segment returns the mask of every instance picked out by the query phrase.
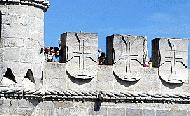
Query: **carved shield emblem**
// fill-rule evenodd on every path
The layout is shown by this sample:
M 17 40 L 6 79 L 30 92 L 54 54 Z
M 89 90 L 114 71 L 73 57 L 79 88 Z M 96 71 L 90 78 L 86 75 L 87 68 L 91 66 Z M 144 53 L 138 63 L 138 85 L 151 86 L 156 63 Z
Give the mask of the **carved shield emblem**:
M 144 71 L 143 64 L 144 60 L 146 59 L 147 43 L 146 38 L 139 36 L 127 36 L 116 35 L 113 39 L 113 53 L 114 65 L 113 63 L 114 68 L 113 71 L 114 75 L 118 77 L 123 80 L 130 81 L 138 81 L 142 76 Z
M 65 46 L 66 52 L 66 68 L 67 74 L 75 78 L 82 79 L 91 79 L 97 76 L 97 54 L 96 56 L 97 50 L 97 36 L 96 34 L 88 33 L 65 33 L 67 34 L 65 37 L 66 41 L 66 48 Z
M 160 61 L 159 70 L 159 76 L 165 81 L 169 83 L 181 83 L 188 82 L 188 40 L 184 39 L 160 39 L 159 42 L 159 57 Z

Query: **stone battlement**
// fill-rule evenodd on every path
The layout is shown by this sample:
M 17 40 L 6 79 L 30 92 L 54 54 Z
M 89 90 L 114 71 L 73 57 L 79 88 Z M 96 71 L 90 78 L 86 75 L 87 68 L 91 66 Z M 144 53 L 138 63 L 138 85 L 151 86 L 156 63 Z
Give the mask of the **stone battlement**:
M 26 75 L 18 78 L 15 74 L 15 69 L 10 67 L 12 66 L 7 67 L 7 71 L 3 75 L 4 75 L 3 79 L 11 75 L 15 77 L 13 81 L 19 84 L 26 80 L 21 79 L 24 78 L 28 78 L 33 84 L 31 83 L 32 89 L 29 87 L 32 91 L 37 88 L 40 89 L 39 84 L 39 78 L 43 83 L 42 88 L 46 90 L 50 89 L 60 91 L 65 91 L 69 90 L 74 91 L 114 91 L 139 92 L 146 93 L 152 91 L 157 93 L 154 94 L 165 94 L 168 92 L 172 94 L 186 94 L 188 93 L 187 89 L 182 89 L 188 87 L 189 83 L 188 66 L 188 39 L 157 38 L 152 41 L 152 63 L 153 67 L 148 67 L 144 65 L 148 61 L 147 52 L 148 54 L 147 45 L 147 38 L 143 36 L 122 35 L 118 34 L 113 35 L 106 38 L 107 44 L 106 65 L 98 65 L 98 57 L 97 53 L 98 49 L 98 33 L 86 33 L 66 32 L 61 35 L 61 63 L 45 62 L 42 71 L 42 77 L 36 77 L 32 74 L 35 69 L 28 68 L 26 71 Z M 145 87 L 150 84 L 153 88 Z M 181 91 L 175 91 L 179 89 Z M 171 89 L 170 87 L 175 87 Z
M 81 116 L 96 115 L 112 116 L 119 115 L 124 116 L 128 115 L 133 116 L 141 115 L 146 116 L 151 115 L 155 116 L 168 115 L 190 115 L 190 89 L 188 63 L 188 39 L 161 38 L 157 38 L 152 41 L 152 59 L 148 59 L 147 38 L 148 37 L 116 34 L 106 37 L 106 55 L 104 54 L 105 59 L 101 59 L 101 64 L 98 60 L 98 33 L 86 33 L 68 32 L 61 34 L 60 52 L 61 56 L 60 63 L 56 62 L 46 62 L 44 51 L 44 11 L 46 11 L 49 5 L 46 0 L 0 0 L 0 110 L 0 115 L 30 115 L 35 116 L 48 115 L 83 115 Z M 148 60 L 150 64 L 147 65 Z

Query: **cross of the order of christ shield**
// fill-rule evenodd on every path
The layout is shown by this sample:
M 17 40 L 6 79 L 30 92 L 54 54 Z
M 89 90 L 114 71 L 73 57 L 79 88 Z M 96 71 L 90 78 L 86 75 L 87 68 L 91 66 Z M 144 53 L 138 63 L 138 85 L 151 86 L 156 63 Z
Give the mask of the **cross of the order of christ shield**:
M 166 49 L 161 49 L 163 48 L 161 44 L 160 54 L 160 60 L 159 72 L 159 76 L 165 81 L 169 83 L 183 83 L 188 81 L 188 74 L 187 63 L 186 64 L 183 56 L 185 55 L 183 54 L 187 54 L 186 50 L 180 49 L 179 49 L 180 42 L 179 40 L 171 39 L 167 39 L 165 44 L 169 45 L 164 48 Z M 181 42 L 183 43 L 183 39 Z M 178 43 L 179 45 L 177 45 Z M 187 76 L 185 76 L 186 74 Z
M 114 54 L 113 52 L 114 58 L 114 65 L 113 63 L 114 68 L 113 72 L 115 76 L 116 76 L 123 80 L 128 81 L 139 81 L 142 76 L 144 70 L 143 67 L 143 58 L 145 55 L 146 47 L 146 43 L 145 45 L 146 40 L 145 38 L 141 38 L 130 36 L 123 36 L 121 37 L 117 37 L 113 38 L 116 39 L 114 43 L 113 42 Z
M 93 50 L 90 50 L 91 46 L 90 47 L 89 41 L 87 41 L 85 37 L 81 38 L 80 37 L 78 34 L 75 34 L 76 38 L 77 41 L 72 41 L 77 43 L 78 44 L 74 44 L 76 49 L 72 49 L 71 46 L 66 48 L 68 48 L 68 56 L 66 64 L 66 70 L 69 75 L 75 78 L 82 79 L 91 79 L 95 77 L 96 77 L 97 73 L 97 59 L 95 59 L 96 57 L 96 52 L 93 52 L 94 48 Z

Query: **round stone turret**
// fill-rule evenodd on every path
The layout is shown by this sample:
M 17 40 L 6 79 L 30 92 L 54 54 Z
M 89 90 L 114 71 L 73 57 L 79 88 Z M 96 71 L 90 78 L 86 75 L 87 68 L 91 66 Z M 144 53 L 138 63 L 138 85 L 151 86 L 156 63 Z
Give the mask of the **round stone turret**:
M 15 78 L 16 82 L 19 83 L 26 77 L 28 73 L 27 73 L 29 70 L 30 76 L 34 76 L 34 79 L 38 78 L 42 78 L 43 74 L 44 54 L 43 55 L 44 41 L 44 12 L 48 10 L 49 2 L 45 0 L 0 0 L 0 76 L 1 74 L 0 79 L 1 80 L 3 76 L 9 78 Z

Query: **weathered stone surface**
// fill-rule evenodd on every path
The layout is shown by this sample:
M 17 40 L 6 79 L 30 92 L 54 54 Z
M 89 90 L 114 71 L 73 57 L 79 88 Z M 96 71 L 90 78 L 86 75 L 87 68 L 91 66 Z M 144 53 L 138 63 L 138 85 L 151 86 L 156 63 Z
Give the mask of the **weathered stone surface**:
M 133 109 L 127 108 L 126 111 L 126 116 L 142 116 L 142 109 Z
M 188 43 L 188 39 L 180 39 L 162 38 L 155 38 L 157 39 L 153 40 L 153 65 L 156 65 L 154 66 L 159 67 L 159 76 L 165 81 L 169 83 L 181 83 L 188 82 Z
M 64 90 L 66 89 L 66 83 L 67 81 L 65 71 L 65 64 L 57 63 L 51 62 L 53 63 L 46 63 L 45 66 L 44 77 L 43 81 L 45 88 L 51 89 Z
M 91 115 L 97 115 L 98 116 L 99 115 L 104 116 L 108 116 L 108 109 L 104 107 L 100 107 L 100 109 L 99 110 L 89 109 L 88 111 L 90 116 Z
M 59 109 L 55 109 L 53 113 L 53 116 L 69 116 L 70 113 L 68 108 L 57 108 Z
M 143 115 L 141 116 L 156 116 L 156 114 L 154 110 L 155 109 L 150 110 L 146 109 L 143 109 Z
M 4 40 L 4 46 L 7 47 L 23 47 L 24 45 L 24 40 L 22 39 L 8 38 Z
M 113 69 L 114 75 L 122 79 L 122 80 L 131 81 L 136 81 L 142 78 L 144 70 L 143 65 L 144 61 L 145 62 L 147 54 L 147 47 L 146 45 L 147 41 L 145 37 L 141 36 L 120 35 L 119 35 L 113 35 L 107 37 L 107 43 L 109 46 L 107 49 L 108 57 L 111 58 L 109 62 L 113 61 Z
M 188 116 L 187 111 L 182 111 L 176 110 L 172 111 L 171 109 L 170 114 L 172 116 L 187 116 L 187 114 Z
M 67 75 L 71 77 L 82 79 L 91 79 L 96 77 L 97 75 L 97 57 L 98 43 L 97 45 L 98 39 L 97 34 L 93 33 L 63 33 L 62 36 L 61 40 L 62 42 L 62 49 L 63 53 L 66 57 L 66 59 L 62 59 L 62 62 L 66 62 L 66 67 Z
M 71 101 L 66 101 L 62 102 L 64 101 L 61 101 L 53 103 L 55 104 L 55 108 L 72 108 L 74 105 L 75 104 Z
M 99 67 L 97 80 L 96 85 L 97 83 L 97 87 L 96 89 L 101 91 L 105 90 L 106 91 L 114 90 L 114 84 L 115 80 L 113 76 L 112 67 L 113 66 L 108 66 L 100 65 Z M 106 81 L 106 85 L 105 83 Z
M 109 108 L 108 111 L 108 116 L 124 116 L 125 114 L 125 109 L 123 108 Z
M 167 110 L 156 110 L 156 116 L 169 116 L 170 114 L 171 113 Z

